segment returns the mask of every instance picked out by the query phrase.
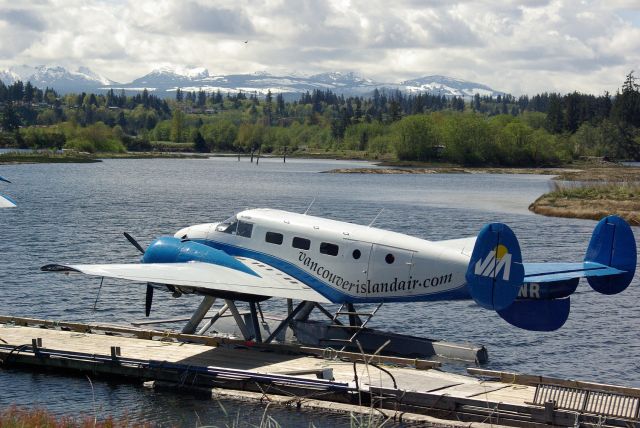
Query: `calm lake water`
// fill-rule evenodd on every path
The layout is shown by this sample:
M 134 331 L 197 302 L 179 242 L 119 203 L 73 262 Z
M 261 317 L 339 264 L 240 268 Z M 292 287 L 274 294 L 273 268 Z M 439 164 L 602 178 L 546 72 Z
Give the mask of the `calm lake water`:
M 145 245 L 160 234 L 170 234 L 187 225 L 224 219 L 237 210 L 253 207 L 269 207 L 302 212 L 316 198 L 308 213 L 367 225 L 383 207 L 375 226 L 434 240 L 474 236 L 485 222 L 500 221 L 509 224 L 519 237 L 525 261 L 582 261 L 595 221 L 548 218 L 528 213 L 527 206 L 549 188 L 549 176 L 466 174 L 453 175 L 403 175 L 319 174 L 327 169 L 368 165 L 351 162 L 261 159 L 260 166 L 236 159 L 214 158 L 206 160 L 196 159 L 107 160 L 94 164 L 0 165 L 0 174 L 14 183 L 0 188 L 18 202 L 19 208 L 0 210 L 0 248 L 1 314 L 64 320 L 129 323 L 144 318 L 144 285 L 105 280 L 96 312 L 92 310 L 100 279 L 40 273 L 39 266 L 54 262 L 135 262 L 140 255 L 121 235 L 126 230 Z M 585 282 L 572 297 L 572 314 L 562 330 L 552 333 L 527 332 L 508 325 L 495 314 L 468 302 L 387 304 L 370 324 L 380 329 L 453 341 L 485 344 L 491 359 L 485 368 L 562 377 L 640 387 L 639 284 L 637 277 L 627 291 L 612 297 L 591 292 Z M 148 391 L 139 386 L 93 381 L 98 416 L 119 415 L 165 425 L 213 424 L 223 426 L 242 412 L 244 420 L 259 422 L 265 408 L 224 401 L 227 417 L 218 403 L 181 395 Z M 14 371 L 0 371 L 0 408 L 13 403 L 25 406 L 40 405 L 58 414 L 82 412 L 93 415 L 94 401 L 88 380 Z M 155 319 L 189 316 L 201 300 L 191 295 L 175 300 L 167 293 L 157 293 L 152 314 Z M 348 426 L 348 418 L 309 412 L 269 410 L 283 425 Z M 280 302 L 267 302 L 263 307 L 276 313 L 284 310 Z M 445 370 L 464 371 L 465 364 L 447 363 Z M 633 228 L 638 241 L 640 228 Z

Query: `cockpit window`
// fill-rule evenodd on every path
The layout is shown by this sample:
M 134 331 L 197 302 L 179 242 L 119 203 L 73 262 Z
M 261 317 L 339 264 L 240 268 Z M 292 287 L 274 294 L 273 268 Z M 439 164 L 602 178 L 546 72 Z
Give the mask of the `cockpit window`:
M 237 218 L 235 215 L 218 224 L 215 231 L 222 232 L 231 234 L 235 234 L 238 224 Z
M 237 235 L 242 237 L 251 238 L 252 232 L 253 224 L 242 221 L 238 221 L 237 228 Z

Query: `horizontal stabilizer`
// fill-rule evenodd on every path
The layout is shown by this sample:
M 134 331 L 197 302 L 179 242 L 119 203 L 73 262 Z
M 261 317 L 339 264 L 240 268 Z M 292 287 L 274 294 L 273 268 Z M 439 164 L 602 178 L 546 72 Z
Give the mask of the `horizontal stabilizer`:
M 7 183 L 11 183 L 11 181 L 10 181 L 5 178 L 0 176 L 0 181 L 6 182 Z
M 523 281 L 537 283 L 562 281 L 575 278 L 617 275 L 626 272 L 616 268 L 593 262 L 583 262 L 581 263 L 524 263 L 525 276 Z
M 515 326 L 526 330 L 547 332 L 556 330 L 563 326 L 567 319 L 570 311 L 570 297 L 562 299 L 544 300 L 516 300 L 513 304 L 506 308 L 498 311 L 499 316 L 509 323 Z

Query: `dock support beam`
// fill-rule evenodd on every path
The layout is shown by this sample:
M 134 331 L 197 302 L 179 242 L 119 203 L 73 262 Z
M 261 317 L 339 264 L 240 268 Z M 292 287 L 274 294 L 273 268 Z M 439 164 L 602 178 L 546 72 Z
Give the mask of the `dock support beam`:
M 197 327 L 202 320 L 213 304 L 217 298 L 210 296 L 205 296 L 203 300 L 200 304 L 197 309 L 194 313 L 191 318 L 182 330 L 182 333 L 187 334 L 193 334 L 196 330 Z

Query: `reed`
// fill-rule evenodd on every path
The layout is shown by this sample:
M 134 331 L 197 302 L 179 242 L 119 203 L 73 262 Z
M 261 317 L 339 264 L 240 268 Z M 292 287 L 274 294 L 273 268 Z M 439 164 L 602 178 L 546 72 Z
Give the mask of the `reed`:
M 87 415 L 78 417 L 66 416 L 57 417 L 46 410 L 41 408 L 29 409 L 25 409 L 14 405 L 0 411 L 0 427 L 5 428 L 29 428 L 33 427 L 44 428 L 125 428 L 150 427 L 151 425 L 147 423 L 134 422 L 126 418 L 115 419 L 110 416 L 103 420 L 97 420 L 92 416 Z

